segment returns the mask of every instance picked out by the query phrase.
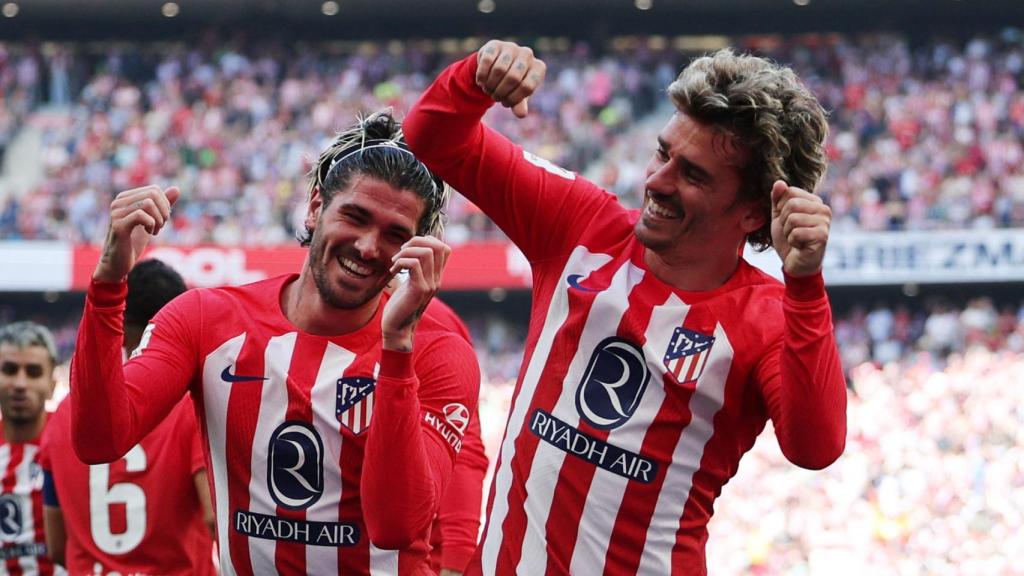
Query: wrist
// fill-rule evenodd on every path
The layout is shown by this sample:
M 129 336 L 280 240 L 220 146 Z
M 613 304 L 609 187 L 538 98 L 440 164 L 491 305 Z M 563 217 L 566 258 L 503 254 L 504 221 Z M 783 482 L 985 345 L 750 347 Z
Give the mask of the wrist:
M 398 352 L 411 352 L 413 348 L 413 335 L 412 331 L 399 331 L 397 332 L 386 332 L 382 334 L 383 349 Z

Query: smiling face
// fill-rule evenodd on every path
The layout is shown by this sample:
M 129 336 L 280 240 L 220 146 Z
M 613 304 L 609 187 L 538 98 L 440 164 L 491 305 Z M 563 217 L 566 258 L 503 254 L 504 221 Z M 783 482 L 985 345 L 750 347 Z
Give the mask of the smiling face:
M 33 425 L 43 416 L 46 400 L 52 396 L 55 384 L 53 363 L 45 347 L 33 345 L 22 348 L 9 343 L 2 343 L 0 347 L 0 411 L 5 422 L 16 425 Z
M 720 247 L 723 253 L 735 253 L 747 234 L 757 229 L 765 222 L 764 216 L 754 204 L 737 201 L 747 154 L 735 145 L 732 138 L 715 126 L 699 123 L 683 112 L 675 113 L 658 136 L 658 149 L 647 167 L 644 198 L 641 216 L 635 227 L 635 234 L 642 244 L 667 262 Z
M 416 226 L 423 214 L 425 204 L 422 198 L 410 191 L 395 188 L 381 180 L 364 175 L 355 177 L 347 188 L 334 193 L 329 203 L 325 208 L 318 190 L 313 191 L 307 215 L 306 227 L 313 231 L 309 257 L 309 266 L 319 296 L 327 305 L 340 309 L 355 309 L 376 301 L 391 278 L 392 258 L 404 244 L 416 234 Z

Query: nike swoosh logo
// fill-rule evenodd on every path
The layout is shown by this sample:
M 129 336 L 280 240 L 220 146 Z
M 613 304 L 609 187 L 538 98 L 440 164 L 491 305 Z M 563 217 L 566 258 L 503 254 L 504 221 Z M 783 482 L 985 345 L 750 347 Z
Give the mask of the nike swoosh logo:
M 570 287 L 580 290 L 590 292 L 597 292 L 601 290 L 588 288 L 581 285 L 580 282 L 585 276 L 578 274 L 573 274 L 567 277 L 567 281 Z
M 226 382 L 232 383 L 237 382 L 247 382 L 268 380 L 264 377 L 232 374 L 230 373 L 231 365 L 225 367 L 221 374 L 221 378 Z

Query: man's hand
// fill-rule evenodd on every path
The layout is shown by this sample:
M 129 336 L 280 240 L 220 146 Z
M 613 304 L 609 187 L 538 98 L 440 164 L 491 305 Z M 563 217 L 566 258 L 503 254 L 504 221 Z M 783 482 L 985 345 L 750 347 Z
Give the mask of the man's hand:
M 491 40 L 480 49 L 477 56 L 476 82 L 483 91 L 507 108 L 511 108 L 513 113 L 520 118 L 525 118 L 528 112 L 528 99 L 543 82 L 546 72 L 546 64 L 535 56 L 530 48 L 520 46 L 514 43 L 496 40 Z
M 417 236 L 408 241 L 393 258 L 392 275 L 404 270 L 408 272 L 408 278 L 396 288 L 385 306 L 382 321 L 383 347 L 389 350 L 407 352 L 412 350 L 413 335 L 417 324 L 430 301 L 440 287 L 442 272 L 451 251 L 450 247 L 437 238 L 426 236 Z
M 819 197 L 800 188 L 790 186 L 780 179 L 774 183 L 771 193 L 772 207 L 771 231 L 773 244 L 783 263 L 783 270 L 791 276 L 798 277 L 810 276 L 817 273 L 821 270 L 829 233 L 831 217 L 831 210 Z
M 157 186 L 153 185 L 121 192 L 110 205 L 110 225 L 101 256 L 93 275 L 94 280 L 113 282 L 120 282 L 125 278 L 147 245 L 151 237 L 157 234 L 169 220 L 171 208 L 181 195 L 177 187 L 172 187 L 162 190 Z

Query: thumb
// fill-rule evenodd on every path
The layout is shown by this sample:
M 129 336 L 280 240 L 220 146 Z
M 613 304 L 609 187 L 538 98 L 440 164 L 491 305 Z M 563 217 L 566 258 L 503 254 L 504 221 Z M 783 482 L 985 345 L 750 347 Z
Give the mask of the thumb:
M 781 203 L 785 194 L 789 189 L 788 184 L 782 180 L 776 180 L 773 185 L 771 192 L 772 213 L 774 217 L 779 215 L 781 211 Z
M 521 119 L 526 117 L 528 113 L 528 98 L 522 100 L 516 104 L 511 109 L 515 116 Z
M 175 186 L 171 186 L 164 190 L 164 193 L 170 205 L 173 206 L 181 196 L 181 193 L 179 188 Z

